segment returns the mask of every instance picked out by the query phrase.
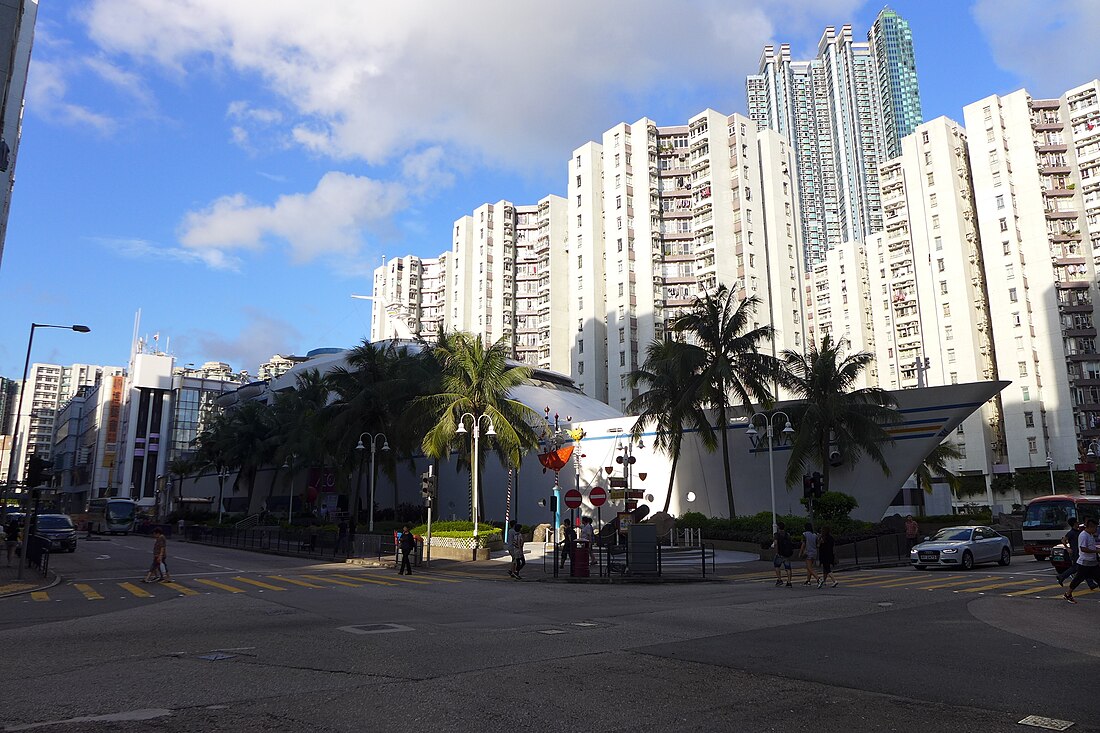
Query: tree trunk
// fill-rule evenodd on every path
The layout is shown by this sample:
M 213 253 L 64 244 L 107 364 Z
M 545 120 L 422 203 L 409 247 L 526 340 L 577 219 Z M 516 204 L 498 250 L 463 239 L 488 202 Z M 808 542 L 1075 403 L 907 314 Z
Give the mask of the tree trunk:
M 729 516 L 731 519 L 736 516 L 731 472 L 729 460 L 728 430 L 726 405 L 724 403 L 719 405 L 719 425 L 721 437 L 724 475 L 727 494 Z
M 679 450 L 675 450 L 672 455 L 672 459 L 670 469 L 670 475 L 668 488 L 662 512 L 669 513 L 670 505 L 675 479 L 675 473 L 679 457 Z

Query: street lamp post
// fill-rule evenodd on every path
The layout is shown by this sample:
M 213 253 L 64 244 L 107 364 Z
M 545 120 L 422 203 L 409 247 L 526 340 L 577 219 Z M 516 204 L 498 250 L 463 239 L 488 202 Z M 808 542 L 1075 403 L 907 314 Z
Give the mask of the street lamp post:
M 1046 458 L 1046 462 L 1048 466 L 1049 475 L 1050 479 L 1051 493 L 1052 496 L 1057 493 L 1055 487 L 1053 469 L 1053 459 L 1048 452 Z M 991 509 L 992 512 L 992 506 Z
M 364 437 L 368 437 L 370 441 L 371 460 L 370 467 L 371 472 L 369 494 L 369 510 L 368 531 L 373 533 L 374 525 L 374 504 L 376 477 L 375 465 L 376 461 L 377 440 L 380 436 L 383 441 L 382 450 L 387 453 L 390 449 L 387 437 L 382 433 L 363 432 L 359 437 L 355 450 L 360 451 L 361 457 L 366 447 L 363 441 Z M 395 520 L 397 519 L 396 514 L 397 508 L 395 505 Z M 358 502 L 358 490 L 356 500 Z M 361 459 L 360 466 L 363 464 Z
M 294 479 L 293 474 L 291 474 L 289 488 L 288 515 L 288 527 L 292 528 L 293 518 L 293 499 Z M 290 463 L 292 459 L 296 459 L 296 455 L 292 454 L 286 457 L 282 466 L 283 469 L 290 470 L 291 466 Z
M 221 524 L 223 516 L 223 497 L 224 481 L 228 478 L 229 472 L 228 467 L 224 466 L 219 468 L 217 475 L 219 484 L 218 515 L 218 523 Z
M 479 518 L 478 505 L 478 484 L 479 462 L 479 441 L 481 433 L 480 425 L 482 420 L 486 420 L 488 426 L 486 432 L 486 436 L 495 436 L 496 432 L 491 417 L 484 413 L 476 416 L 472 413 L 463 413 L 459 419 L 459 424 L 455 434 L 464 434 L 468 432 L 465 423 L 467 417 L 471 418 L 472 428 L 472 447 L 471 474 L 473 485 L 473 535 L 475 542 L 475 554 L 477 549 L 476 545 L 478 534 L 478 522 Z
M 80 333 L 90 333 L 90 327 L 80 324 L 60 325 L 31 323 L 23 374 L 14 421 L 13 441 L 9 456 L 9 469 L 4 491 L 0 518 L 6 521 L 7 503 L 7 489 L 13 482 L 13 470 L 16 462 L 17 448 L 19 444 L 19 426 L 24 395 L 26 391 L 30 360 L 35 329 L 40 328 L 57 328 L 70 330 Z M 21 560 L 18 567 L 17 577 L 22 580 L 23 574 L 23 568 L 27 552 L 31 512 L 25 514 Z
M 754 413 L 749 419 L 749 426 L 745 433 L 752 442 L 754 449 L 758 444 L 759 433 L 756 429 L 757 418 L 762 418 L 766 426 L 766 435 L 768 442 L 769 471 L 771 502 L 772 524 L 772 535 L 778 531 L 777 523 L 773 455 L 775 441 L 774 430 L 775 418 L 781 416 L 786 423 L 781 433 L 785 439 L 795 433 L 789 417 L 785 412 L 777 411 L 770 414 L 763 412 Z

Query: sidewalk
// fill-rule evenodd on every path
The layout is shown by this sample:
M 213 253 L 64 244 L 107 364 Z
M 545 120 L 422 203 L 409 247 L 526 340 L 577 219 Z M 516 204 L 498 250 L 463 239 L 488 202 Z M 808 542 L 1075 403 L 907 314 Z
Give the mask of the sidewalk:
M 21 560 L 17 556 L 10 567 L 0 561 L 0 598 L 41 590 L 52 587 L 60 582 L 60 576 L 51 571 L 44 577 L 37 569 L 24 567 L 22 580 L 17 579 L 18 569 L 16 563 Z

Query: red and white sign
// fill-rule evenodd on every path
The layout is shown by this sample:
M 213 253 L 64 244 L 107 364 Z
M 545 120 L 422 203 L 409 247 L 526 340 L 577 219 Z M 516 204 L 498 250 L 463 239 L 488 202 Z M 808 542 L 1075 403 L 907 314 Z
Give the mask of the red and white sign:
M 564 503 L 567 508 L 572 509 L 580 508 L 582 501 L 582 494 L 576 489 L 574 488 L 567 491 L 564 496 Z
M 596 486 L 591 488 L 589 495 L 589 500 L 593 507 L 600 507 L 606 503 L 607 499 L 607 493 L 605 489 L 599 486 Z

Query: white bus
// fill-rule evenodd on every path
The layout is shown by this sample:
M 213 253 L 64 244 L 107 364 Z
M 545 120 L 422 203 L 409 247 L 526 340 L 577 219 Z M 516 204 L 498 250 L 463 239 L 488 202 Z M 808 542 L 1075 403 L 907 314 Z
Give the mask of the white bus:
M 120 533 L 126 534 L 132 531 L 134 526 L 136 510 L 136 502 L 131 498 L 97 498 L 89 501 L 86 517 L 88 531 L 99 534 L 107 533 L 112 534 Z

